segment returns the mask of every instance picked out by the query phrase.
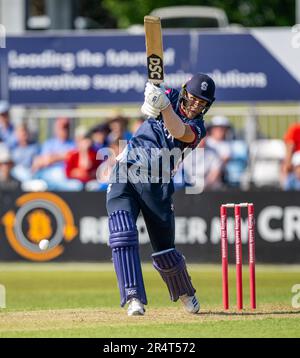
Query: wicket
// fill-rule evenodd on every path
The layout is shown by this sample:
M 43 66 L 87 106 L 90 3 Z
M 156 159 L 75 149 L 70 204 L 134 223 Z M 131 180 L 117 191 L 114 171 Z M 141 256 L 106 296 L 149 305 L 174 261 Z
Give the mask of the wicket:
M 254 208 L 253 203 L 241 203 L 239 204 L 223 204 L 220 209 L 221 229 L 221 245 L 222 267 L 222 279 L 223 301 L 224 310 L 229 310 L 229 300 L 228 277 L 228 247 L 227 224 L 227 209 L 232 208 L 234 209 L 234 225 L 235 247 L 236 273 L 236 284 L 237 306 L 239 310 L 243 309 L 243 291 L 242 268 L 242 252 L 241 229 L 241 208 L 248 208 L 248 240 L 249 260 L 250 304 L 252 310 L 256 308 L 255 257 L 255 231 Z

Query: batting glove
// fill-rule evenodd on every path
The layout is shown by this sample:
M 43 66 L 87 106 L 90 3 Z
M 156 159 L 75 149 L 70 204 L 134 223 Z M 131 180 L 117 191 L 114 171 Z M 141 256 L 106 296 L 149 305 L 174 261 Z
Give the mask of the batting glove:
M 149 82 L 147 82 L 144 94 L 145 96 L 145 103 L 147 103 L 152 106 L 152 107 L 161 111 L 168 107 L 170 103 L 169 99 L 165 93 L 165 91 L 163 87 L 156 86 L 153 84 Z
M 149 104 L 145 101 L 141 108 L 141 112 L 146 116 L 150 118 L 157 118 L 160 114 L 160 110 L 155 108 Z

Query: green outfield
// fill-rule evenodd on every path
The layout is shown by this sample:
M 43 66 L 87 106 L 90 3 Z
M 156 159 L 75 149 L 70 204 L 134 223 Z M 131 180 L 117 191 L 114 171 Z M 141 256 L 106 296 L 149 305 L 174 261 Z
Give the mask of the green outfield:
M 168 337 L 192 338 L 197 337 L 300 337 L 300 308 L 292 308 L 292 287 L 296 284 L 300 284 L 300 266 L 257 266 L 257 293 L 258 307 L 255 313 L 248 309 L 240 313 L 234 309 L 235 295 L 234 273 L 232 267 L 230 276 L 232 309 L 227 313 L 223 312 L 221 300 L 221 274 L 219 266 L 205 265 L 190 265 L 190 270 L 202 307 L 201 313 L 197 315 L 189 315 L 184 312 L 180 304 L 170 302 L 167 291 L 159 276 L 150 265 L 144 265 L 144 274 L 149 303 L 145 317 L 126 317 L 126 310 L 119 308 L 119 300 L 115 277 L 110 264 L 5 264 L 1 263 L 0 268 L 0 284 L 5 285 L 7 309 L 0 309 L 0 337 Z M 249 305 L 247 273 L 245 268 L 245 306 Z

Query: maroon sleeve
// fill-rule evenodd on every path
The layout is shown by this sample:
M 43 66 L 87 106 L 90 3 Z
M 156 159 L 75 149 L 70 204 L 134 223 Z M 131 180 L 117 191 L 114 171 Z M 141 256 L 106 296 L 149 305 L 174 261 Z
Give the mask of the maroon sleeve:
M 191 124 L 189 124 L 189 125 L 195 136 L 193 142 L 187 143 L 187 146 L 194 149 L 195 148 L 197 147 L 201 140 L 205 135 L 203 135 L 203 133 L 199 126 Z
M 189 125 L 195 136 L 193 142 L 189 143 L 190 146 L 193 147 L 197 145 L 198 143 L 199 137 L 198 139 L 198 134 L 195 127 L 191 125 Z

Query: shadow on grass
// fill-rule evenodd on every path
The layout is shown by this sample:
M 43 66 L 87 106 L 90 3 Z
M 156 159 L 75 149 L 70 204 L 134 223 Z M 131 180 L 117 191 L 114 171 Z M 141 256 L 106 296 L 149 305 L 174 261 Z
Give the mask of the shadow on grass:
M 300 310 L 295 311 L 287 310 L 285 311 L 266 311 L 246 312 L 231 312 L 217 311 L 200 312 L 197 314 L 202 315 L 200 314 L 210 315 L 215 316 L 213 315 L 219 316 L 217 315 L 224 316 L 259 316 L 278 315 L 300 315 Z

